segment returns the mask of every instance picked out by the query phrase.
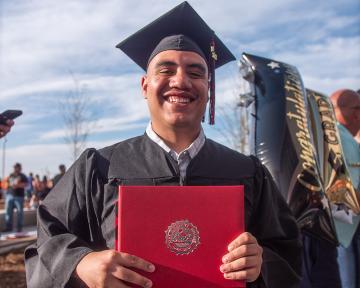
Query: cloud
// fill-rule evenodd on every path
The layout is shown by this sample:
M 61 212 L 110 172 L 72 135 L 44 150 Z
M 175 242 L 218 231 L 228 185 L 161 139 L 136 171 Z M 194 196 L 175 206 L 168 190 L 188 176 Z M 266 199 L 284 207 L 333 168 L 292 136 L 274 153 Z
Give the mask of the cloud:
M 6 1 L 3 5 L 3 30 L 1 34 L 2 52 L 1 60 L 5 68 L 1 72 L 2 79 L 0 87 L 3 92 L 0 98 L 8 100 L 19 92 L 28 83 L 44 85 L 44 89 L 51 88 L 46 86 L 67 84 L 64 76 L 70 68 L 75 74 L 97 73 L 102 72 L 108 74 L 118 73 L 123 74 L 124 70 L 139 71 L 126 56 L 113 47 L 122 39 L 154 19 L 154 15 L 160 15 L 180 2 L 178 1 L 155 1 L 156 5 L 145 1 L 138 2 L 112 0 L 104 1 L 66 1 L 56 2 L 43 0 L 34 2 Z M 311 1 L 290 1 L 281 0 L 269 2 L 259 1 L 231 1 L 214 9 L 206 0 L 191 1 L 191 3 L 220 36 L 224 36 L 224 41 L 230 45 L 239 57 L 241 51 L 258 53 L 269 57 L 286 55 L 284 51 L 296 54 L 313 52 L 309 50 L 302 52 L 302 45 L 320 45 L 327 41 L 333 32 L 348 31 L 353 27 L 359 26 L 359 16 L 344 14 L 344 7 L 354 6 L 355 1 L 345 1 L 341 3 L 315 3 Z M 129 11 L 137 11 L 129 17 Z
M 340 88 L 346 87 L 352 89 L 358 89 L 360 86 L 360 53 L 353 47 L 360 47 L 360 37 L 343 38 L 341 37 L 331 37 L 322 43 L 316 44 L 304 45 L 301 51 L 291 52 L 293 51 L 284 51 L 273 56 L 276 58 L 296 66 L 305 80 L 304 81 L 305 85 L 311 88 L 309 85 L 314 85 L 312 89 L 323 89 L 323 92 L 330 93 Z
M 125 117 L 102 118 L 98 121 L 94 121 L 87 123 L 86 127 L 89 127 L 91 135 L 102 133 L 113 132 L 119 132 L 131 130 L 140 128 L 144 127 L 144 123 L 146 123 L 145 119 L 148 119 L 147 114 L 138 113 Z M 45 133 L 40 136 L 40 140 L 59 139 L 63 139 L 67 136 L 70 131 L 63 129 L 58 129 L 54 130 L 51 130 Z M 136 122 L 143 120 L 141 121 L 143 122 L 137 123 Z
M 31 172 L 42 175 L 47 174 L 53 177 L 57 173 L 59 164 L 65 164 L 68 168 L 72 163 L 70 148 L 67 144 L 37 144 L 35 145 L 24 145 L 13 148 L 9 147 L 6 151 L 6 158 L 5 175 L 9 175 L 11 173 L 13 165 L 17 162 L 22 163 L 23 172 L 27 174 Z M 98 149 L 104 147 L 111 145 L 115 143 L 112 139 L 109 141 L 93 141 L 88 143 L 86 147 L 93 147 Z M 123 139 L 118 139 L 119 141 Z
M 71 161 L 70 157 L 67 156 L 71 154 L 66 150 L 70 149 L 64 144 L 60 144 L 46 145 L 36 144 L 38 145 L 22 145 L 14 148 L 10 147 L 6 150 L 6 164 L 5 175 L 9 175 L 12 170 L 12 166 L 17 162 L 21 163 L 23 168 L 23 172 L 26 173 L 32 172 L 40 175 L 46 174 L 50 171 L 54 174 L 58 169 L 59 161 L 69 166 Z
M 74 75 L 89 100 L 89 112 L 97 124 L 92 140 L 110 139 L 109 133 L 121 138 L 138 130 L 147 121 L 148 113 L 146 103 L 141 94 L 139 82 L 143 71 L 114 46 L 120 41 L 181 2 L 181 0 L 127 1 L 110 0 L 102 1 L 91 0 L 87 1 L 77 0 L 51 1 L 47 0 L 27 1 L 16 0 L 0 2 L 0 104 L 5 107 L 21 109 L 25 112 L 17 121 L 9 140 L 14 158 L 21 162 L 20 156 L 37 166 L 40 161 L 42 167 L 47 167 L 47 160 L 55 165 L 56 171 L 59 160 L 70 154 L 62 143 L 62 137 L 65 133 L 59 104 L 63 98 L 77 89 L 70 72 Z M 239 58 L 243 51 L 295 65 L 299 70 L 307 87 L 326 93 L 345 87 L 356 89 L 360 88 L 360 3 L 356 0 L 330 1 L 288 0 L 264 1 L 256 0 L 228 1 L 223 5 L 215 5 L 205 0 L 192 0 L 191 4 Z M 218 69 L 216 86 L 217 104 L 221 105 L 235 101 L 239 86 L 237 66 L 233 63 Z M 216 135 L 208 129 L 209 135 Z
M 88 101 L 88 105 L 90 109 L 97 110 L 101 106 L 102 110 L 96 112 L 93 118 L 104 117 L 109 117 L 109 114 L 114 114 L 115 119 L 117 114 L 132 120 L 134 115 L 139 119 L 147 117 L 147 111 L 146 104 L 141 94 L 139 85 L 140 79 L 140 74 L 135 74 L 132 73 L 119 76 L 85 75 L 75 75 L 77 79 L 75 83 L 69 74 L 61 77 L 48 79 L 42 82 L 30 82 L 8 90 L 3 91 L 0 97 L 2 101 L 9 99 L 15 104 L 15 98 L 19 99 L 18 103 L 23 103 L 22 99 L 27 98 L 24 116 L 29 123 L 43 118 L 56 117 L 62 122 L 62 111 L 60 105 L 70 93 L 75 93 L 79 89 L 84 95 Z M 51 105 L 51 111 L 48 110 Z M 108 111 L 106 114 L 102 111 Z

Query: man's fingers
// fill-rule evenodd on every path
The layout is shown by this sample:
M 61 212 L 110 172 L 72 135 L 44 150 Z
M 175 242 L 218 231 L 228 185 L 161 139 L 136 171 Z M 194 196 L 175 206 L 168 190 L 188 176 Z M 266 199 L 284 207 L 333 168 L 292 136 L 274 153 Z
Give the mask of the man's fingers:
M 123 266 L 136 268 L 147 272 L 154 272 L 155 270 L 155 266 L 151 263 L 137 256 L 126 253 L 117 253 L 117 261 L 119 265 Z
M 249 269 L 243 270 L 234 272 L 224 273 L 224 278 L 234 280 L 244 280 L 248 282 L 252 282 L 256 280 L 258 276 L 258 272 L 256 268 L 251 268 Z
M 12 119 L 8 119 L 6 122 L 6 125 L 10 127 L 14 125 L 14 121 Z
M 6 133 L 10 131 L 10 126 L 5 125 L 1 125 L 0 123 L 0 131 L 5 134 Z
M 223 272 L 226 279 L 230 279 L 245 280 L 249 282 L 255 281 L 259 276 L 262 264 L 262 255 L 263 251 L 262 247 L 258 244 L 256 238 L 249 233 L 245 232 L 240 235 L 233 241 L 229 244 L 228 249 L 229 253 L 228 253 L 222 257 L 223 264 L 220 268 L 221 272 Z
M 246 244 L 250 244 L 255 243 L 257 244 L 257 240 L 256 239 L 252 234 L 248 232 L 245 232 L 241 234 L 234 240 L 228 245 L 228 251 L 231 251 L 236 248 L 242 245 Z
M 125 282 L 135 284 L 145 288 L 149 288 L 153 286 L 152 281 L 145 277 L 125 267 L 119 266 L 117 266 L 115 270 L 111 272 L 112 275 L 119 279 L 120 279 Z M 127 286 L 120 286 L 123 287 L 129 287 Z
M 232 272 L 240 270 L 243 270 L 255 267 L 258 267 L 259 261 L 259 257 L 257 256 L 250 256 L 248 257 L 243 257 L 236 260 L 232 262 L 224 264 L 222 264 L 220 268 L 221 272 L 226 273 Z
M 10 119 L 7 120 L 5 126 L 4 124 L 0 124 L 0 138 L 1 138 L 7 134 L 11 129 L 11 125 L 12 126 L 14 125 L 14 121 Z
M 223 256 L 222 261 L 224 263 L 228 263 L 234 261 L 234 260 L 242 257 L 258 255 L 262 255 L 262 251 L 263 251 L 262 247 L 260 246 L 256 243 L 257 244 L 251 244 L 243 245 L 232 250 L 230 252 Z
M 126 283 L 131 283 L 141 287 L 152 287 L 152 282 L 138 273 L 137 273 L 131 269 L 135 268 L 150 272 L 154 271 L 154 265 L 138 257 L 128 254 L 118 252 L 114 250 L 105 250 L 98 252 L 91 252 L 83 257 L 76 268 L 76 273 L 79 278 L 83 280 L 88 287 L 112 287 L 116 288 L 129 287 Z
M 106 287 L 117 288 L 129 288 L 131 287 L 127 285 L 122 281 L 117 278 L 113 277 L 109 277 L 107 284 L 106 282 Z

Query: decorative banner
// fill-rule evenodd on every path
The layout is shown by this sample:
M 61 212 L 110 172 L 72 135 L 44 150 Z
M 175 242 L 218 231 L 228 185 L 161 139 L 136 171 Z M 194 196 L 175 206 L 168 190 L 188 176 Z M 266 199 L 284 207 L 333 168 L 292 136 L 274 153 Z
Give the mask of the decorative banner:
M 338 237 L 340 242 L 343 246 L 348 246 L 357 228 L 358 218 L 353 216 L 360 213 L 360 208 L 357 196 L 351 180 L 349 170 L 345 163 L 345 159 L 341 145 L 340 134 L 338 130 L 335 116 L 332 105 L 328 97 L 320 93 L 307 89 L 307 94 L 310 110 L 312 129 L 314 137 L 314 142 L 318 152 L 318 158 L 320 165 L 320 173 L 323 180 L 326 195 L 331 203 L 332 211 L 337 229 L 337 233 L 341 231 L 340 226 L 347 225 L 347 233 L 338 233 Z
M 253 120 L 251 134 L 252 151 L 269 170 L 297 220 L 299 227 L 304 233 L 308 233 L 316 237 L 324 239 L 332 243 L 338 244 L 328 199 L 326 197 L 320 175 L 309 125 L 306 94 L 301 77 L 296 67 L 280 62 L 244 53 L 241 60 L 242 66 L 241 70 L 247 72 L 242 76 L 247 80 L 252 82 L 255 100 L 252 109 Z

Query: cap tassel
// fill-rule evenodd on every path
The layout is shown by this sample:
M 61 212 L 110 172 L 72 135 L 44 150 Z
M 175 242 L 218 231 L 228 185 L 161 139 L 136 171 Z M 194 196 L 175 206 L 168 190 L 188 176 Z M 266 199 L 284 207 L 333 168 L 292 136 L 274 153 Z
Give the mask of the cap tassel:
M 214 126 L 215 122 L 215 62 L 217 59 L 217 55 L 215 51 L 215 44 L 214 39 L 212 39 L 210 49 L 211 53 L 210 58 L 210 97 L 209 118 L 209 124 Z

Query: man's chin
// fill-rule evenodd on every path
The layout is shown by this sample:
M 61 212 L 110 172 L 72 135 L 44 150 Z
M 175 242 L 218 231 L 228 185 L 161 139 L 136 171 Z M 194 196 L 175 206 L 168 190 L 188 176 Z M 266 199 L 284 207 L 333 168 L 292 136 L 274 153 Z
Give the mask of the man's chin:
M 169 122 L 169 126 L 171 126 L 175 128 L 189 129 L 193 129 L 199 125 L 200 123 L 200 121 L 194 121 L 194 119 L 190 119 L 187 117 L 176 117 L 172 119 L 169 119 L 168 124 Z

